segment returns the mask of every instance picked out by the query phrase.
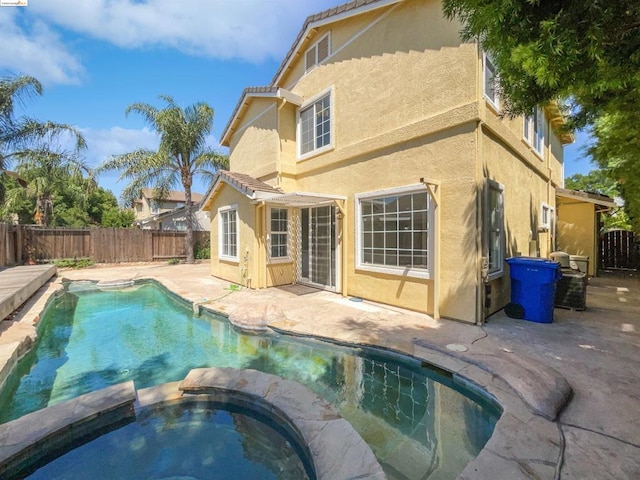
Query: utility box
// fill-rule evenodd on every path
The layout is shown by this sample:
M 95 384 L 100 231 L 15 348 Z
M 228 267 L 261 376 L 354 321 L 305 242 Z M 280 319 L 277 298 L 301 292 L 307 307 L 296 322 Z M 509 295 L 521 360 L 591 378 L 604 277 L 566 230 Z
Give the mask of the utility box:
M 587 256 L 574 255 L 570 255 L 570 267 L 575 270 L 577 270 L 588 275 L 589 257 Z
M 528 257 L 514 257 L 506 260 L 510 267 L 511 287 L 511 303 L 504 308 L 507 315 L 513 318 L 520 318 L 539 323 L 552 323 L 556 284 L 561 277 L 560 264 L 547 259 Z
M 573 310 L 586 310 L 587 274 L 577 270 L 563 268 L 562 270 L 562 277 L 558 282 L 555 297 L 555 307 L 565 308 Z

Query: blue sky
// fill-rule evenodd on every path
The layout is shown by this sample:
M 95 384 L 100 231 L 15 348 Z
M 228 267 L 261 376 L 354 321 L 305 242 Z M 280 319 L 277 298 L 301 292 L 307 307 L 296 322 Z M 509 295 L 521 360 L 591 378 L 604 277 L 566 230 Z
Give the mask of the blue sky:
M 94 167 L 113 154 L 157 146 L 157 138 L 135 114 L 125 117 L 125 107 L 135 102 L 146 102 L 160 106 L 158 94 L 169 94 L 184 106 L 200 101 L 206 102 L 215 109 L 214 132 L 210 141 L 211 146 L 217 147 L 220 135 L 244 87 L 268 85 L 307 16 L 345 2 L 341 0 L 84 0 L 74 2 L 56 0 L 28 0 L 28 7 L 0 7 L 0 31 L 2 35 L 0 54 L 0 73 L 4 75 L 21 73 L 35 76 L 44 84 L 44 95 L 29 101 L 25 108 L 30 116 L 74 125 L 84 133 L 89 147 L 85 154 L 88 163 Z M 587 139 L 585 134 L 579 134 L 576 144 L 565 147 L 565 174 L 585 173 L 592 168 L 579 149 Z M 117 182 L 117 173 L 99 177 L 99 184 L 119 195 L 124 185 Z M 204 193 L 206 186 L 197 181 L 193 190 Z

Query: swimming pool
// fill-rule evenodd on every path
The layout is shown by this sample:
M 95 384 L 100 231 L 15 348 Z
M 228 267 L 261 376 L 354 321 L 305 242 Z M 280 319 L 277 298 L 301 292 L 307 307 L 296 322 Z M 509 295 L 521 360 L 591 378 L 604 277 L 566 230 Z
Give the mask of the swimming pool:
M 190 307 L 153 283 L 144 283 L 117 291 L 83 290 L 72 284 L 67 292 L 54 302 L 43 317 L 37 348 L 24 359 L 7 383 L 0 400 L 3 422 L 68 398 L 131 379 L 140 388 L 182 379 L 191 368 L 210 366 L 250 368 L 292 379 L 305 385 L 335 405 L 371 447 L 389 477 L 401 479 L 425 478 L 430 473 L 441 478 L 454 478 L 486 443 L 500 414 L 498 408 L 470 392 L 461 393 L 450 379 L 422 366 L 417 360 L 370 348 L 350 348 L 323 342 L 275 334 L 249 335 L 236 331 L 225 319 L 207 314 L 195 318 Z

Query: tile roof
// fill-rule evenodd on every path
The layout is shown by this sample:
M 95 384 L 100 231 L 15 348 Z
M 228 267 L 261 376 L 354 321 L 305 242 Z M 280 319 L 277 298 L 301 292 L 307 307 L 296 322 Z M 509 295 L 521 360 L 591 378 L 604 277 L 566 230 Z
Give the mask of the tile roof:
M 256 192 L 275 193 L 284 193 L 280 189 L 272 186 L 255 178 L 245 174 L 221 170 L 218 173 L 222 179 L 238 188 L 248 194 L 251 195 Z
M 178 191 L 172 190 L 168 192 L 168 195 L 162 201 L 185 202 L 185 196 L 184 191 Z M 153 199 L 154 195 L 154 188 L 143 188 L 141 191 L 141 195 L 149 199 Z M 193 204 L 201 201 L 204 197 L 202 194 L 193 192 L 191 194 Z

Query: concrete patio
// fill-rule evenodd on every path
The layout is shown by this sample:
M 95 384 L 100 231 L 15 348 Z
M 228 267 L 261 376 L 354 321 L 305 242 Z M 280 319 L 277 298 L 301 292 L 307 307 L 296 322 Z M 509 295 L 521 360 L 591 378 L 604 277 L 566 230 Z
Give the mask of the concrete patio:
M 445 320 L 436 321 L 425 315 L 365 302 L 355 302 L 328 292 L 296 287 L 287 287 L 256 291 L 231 289 L 229 283 L 210 277 L 208 262 L 195 265 L 146 264 L 59 271 L 57 280 L 42 288 L 13 320 L 3 322 L 0 331 L 0 350 L 6 350 L 31 340 L 35 333 L 34 322 L 44 307 L 46 298 L 60 288 L 62 279 L 103 281 L 154 278 L 180 296 L 205 308 L 224 313 L 241 322 L 264 321 L 272 327 L 297 334 L 331 338 L 344 342 L 377 345 L 423 358 L 488 390 L 507 406 L 495 434 L 481 455 L 465 469 L 461 478 L 640 479 L 640 279 L 631 276 L 593 278 L 588 289 L 587 310 L 583 312 L 556 309 L 554 324 L 539 324 L 508 318 L 501 313 L 494 315 L 484 327 L 478 327 Z M 565 378 L 573 390 L 573 397 L 556 418 L 557 409 L 564 403 Z M 451 344 L 465 347 L 466 351 L 450 351 Z

